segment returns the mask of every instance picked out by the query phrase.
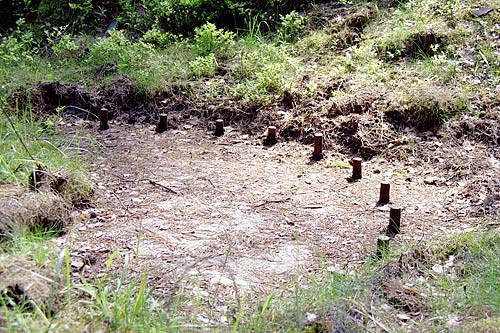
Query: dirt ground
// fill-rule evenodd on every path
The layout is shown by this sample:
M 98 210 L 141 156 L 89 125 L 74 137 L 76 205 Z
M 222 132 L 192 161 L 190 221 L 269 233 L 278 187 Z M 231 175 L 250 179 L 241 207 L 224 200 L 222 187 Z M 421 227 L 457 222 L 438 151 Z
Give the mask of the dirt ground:
M 110 130 L 93 133 L 94 139 L 84 150 L 97 189 L 94 206 L 79 212 L 79 220 L 58 243 L 71 248 L 73 274 L 102 274 L 104 263 L 115 249 L 129 254 L 131 272 L 147 275 L 149 283 L 160 293 L 168 295 L 181 285 L 195 286 L 208 294 L 215 291 L 233 297 L 246 292 L 256 296 L 262 296 L 293 281 L 300 275 L 318 272 L 325 267 L 330 270 L 346 269 L 361 264 L 374 255 L 377 238 L 389 223 L 389 207 L 377 207 L 380 182 L 387 180 L 391 182 L 391 202 L 402 207 L 401 233 L 393 242 L 407 241 L 415 245 L 439 236 L 481 228 L 489 218 L 471 211 L 472 203 L 462 195 L 473 180 L 466 177 L 461 181 L 445 181 L 446 172 L 436 173 L 436 165 L 430 163 L 428 168 L 419 161 L 387 161 L 379 157 L 363 162 L 363 179 L 350 183 L 351 170 L 346 163 L 348 158 L 333 151 L 325 151 L 325 158 L 317 162 L 311 160 L 312 147 L 294 142 L 281 142 L 271 147 L 264 147 L 259 137 L 251 137 L 227 126 L 225 136 L 216 138 L 207 130 L 201 130 L 186 123 L 181 130 L 169 130 L 161 134 L 155 133 L 153 125 L 112 125 Z M 493 156 L 488 166 L 487 179 L 498 179 L 500 167 Z

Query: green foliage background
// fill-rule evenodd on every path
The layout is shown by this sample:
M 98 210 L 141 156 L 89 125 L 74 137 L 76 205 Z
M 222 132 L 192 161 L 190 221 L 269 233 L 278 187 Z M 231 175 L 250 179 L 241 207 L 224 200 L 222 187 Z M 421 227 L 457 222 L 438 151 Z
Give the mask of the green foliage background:
M 12 1 L 0 0 L 0 16 L 4 18 L 0 24 L 0 32 L 4 32 L 14 27 L 17 20 L 22 18 L 35 25 L 48 27 L 67 25 L 72 33 L 82 32 L 87 34 L 102 33 L 113 20 L 118 21 L 119 29 L 127 29 L 131 34 L 140 35 L 154 27 L 176 34 L 190 35 L 194 33 L 194 29 L 208 22 L 214 23 L 219 27 L 234 30 L 242 29 L 249 18 L 257 17 L 273 22 L 277 22 L 280 14 L 285 14 L 297 9 L 312 5 L 315 1 L 295 0 L 268 0 L 246 1 L 222 0 L 145 0 L 141 1 L 121 0 L 107 0 L 103 1 L 81 0 L 66 1 L 58 0 L 16 0 Z

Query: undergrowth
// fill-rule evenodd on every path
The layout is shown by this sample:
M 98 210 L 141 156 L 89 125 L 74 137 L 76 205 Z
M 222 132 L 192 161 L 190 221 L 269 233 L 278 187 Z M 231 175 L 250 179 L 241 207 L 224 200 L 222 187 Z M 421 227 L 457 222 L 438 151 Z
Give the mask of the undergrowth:
M 4 95 L 1 101 L 2 112 L 0 116 L 0 183 L 14 183 L 23 184 L 26 188 L 30 187 L 30 178 L 36 170 L 41 170 L 49 183 L 54 183 L 58 177 L 64 183 L 57 187 L 59 194 L 70 203 L 78 203 L 89 199 L 92 194 L 92 186 L 89 181 L 86 169 L 78 157 L 79 149 L 79 138 L 58 134 L 59 115 L 57 115 L 43 119 L 38 118 L 29 106 L 19 107 L 13 112 L 8 111 Z
M 259 16 L 249 17 L 246 28 L 234 32 L 209 22 L 193 27 L 193 39 L 156 28 L 132 39 L 125 30 L 111 30 L 104 36 L 94 37 L 75 35 L 66 27 L 44 27 L 45 41 L 37 37 L 34 28 L 21 19 L 12 33 L 4 36 L 0 48 L 0 56 L 4 61 L 0 73 L 6 92 L 14 92 L 21 83 L 56 80 L 61 77 L 63 82 L 81 84 L 89 88 L 111 80 L 115 77 L 125 75 L 136 81 L 139 89 L 150 97 L 172 86 L 190 88 L 184 91 L 187 97 L 199 103 L 217 100 L 259 104 L 278 102 L 287 91 L 311 99 L 328 90 L 331 82 L 345 82 L 339 92 L 377 91 L 377 109 L 389 112 L 396 122 L 426 130 L 434 130 L 442 123 L 458 114 L 477 109 L 491 97 L 500 82 L 499 56 L 495 49 L 498 45 L 500 32 L 495 21 L 498 15 L 496 10 L 483 17 L 475 17 L 470 13 L 475 8 L 472 2 L 463 3 L 441 0 L 439 4 L 426 0 L 399 2 L 393 8 L 380 2 L 351 1 L 344 7 L 339 5 L 336 19 L 325 22 L 318 27 L 317 19 L 294 11 L 277 17 L 275 35 L 265 30 L 268 22 Z M 337 104 L 338 95 L 329 95 L 325 103 Z M 496 8 L 494 3 L 487 1 L 483 4 Z
M 295 279 L 261 299 L 253 299 L 243 293 L 233 305 L 232 315 L 221 316 L 213 312 L 207 297 L 216 299 L 218 295 L 203 295 L 196 291 L 196 282 L 186 282 L 176 288 L 177 292 L 166 298 L 159 298 L 145 276 L 132 273 L 133 262 L 126 253 L 113 252 L 104 264 L 104 273 L 93 277 L 71 275 L 71 256 L 66 249 L 59 251 L 47 241 L 51 235 L 41 232 L 25 233 L 16 245 L 2 254 L 3 259 L 16 253 L 20 258 L 34 261 L 37 267 L 44 267 L 47 281 L 53 281 L 44 300 L 27 306 L 23 303 L 15 304 L 11 295 L 2 294 L 2 311 L 0 317 L 8 331 L 33 331 L 40 328 L 59 331 L 71 331 L 84 329 L 114 331 L 182 331 L 194 329 L 209 329 L 213 331 L 255 331 L 320 332 L 369 330 L 374 331 L 410 331 L 432 332 L 441 330 L 468 331 L 472 329 L 493 332 L 500 317 L 500 276 L 498 253 L 500 249 L 500 235 L 497 230 L 462 234 L 406 250 L 394 249 L 379 260 L 374 259 L 350 272 L 335 268 L 325 267 L 323 273 L 315 276 L 298 274 Z M 58 311 L 49 311 L 48 304 Z M 48 259 L 57 256 L 57 261 Z M 32 273 L 38 271 L 31 266 Z

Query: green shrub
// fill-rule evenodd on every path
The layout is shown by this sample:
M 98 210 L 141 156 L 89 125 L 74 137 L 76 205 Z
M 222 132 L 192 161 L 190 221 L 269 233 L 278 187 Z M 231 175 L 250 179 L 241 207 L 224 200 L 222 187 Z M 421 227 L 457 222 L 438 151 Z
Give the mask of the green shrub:
M 216 57 L 212 54 L 205 56 L 198 56 L 188 64 L 191 71 L 196 78 L 205 77 L 212 77 L 215 75 L 217 66 Z
M 292 56 L 289 52 L 286 46 L 282 46 L 273 44 L 259 44 L 259 47 L 253 50 L 249 47 L 250 51 L 242 54 L 232 74 L 239 81 L 235 86 L 233 92 L 236 97 L 251 101 L 256 101 L 269 100 L 281 94 L 285 89 L 290 89 L 299 70 L 298 59 Z
M 109 31 L 109 37 L 99 38 L 90 48 L 89 55 L 86 61 L 92 66 L 98 66 L 112 62 L 117 64 L 119 69 L 124 69 L 137 66 L 140 67 L 144 66 L 147 59 L 154 54 L 154 48 L 151 44 L 145 43 L 141 41 L 137 42 L 133 42 L 126 38 L 125 34 L 121 31 L 117 30 Z
M 50 31 L 45 31 L 46 36 L 50 50 L 51 55 L 60 60 L 71 58 L 78 58 L 80 48 L 69 33 L 67 33 L 67 26 L 62 27 L 57 27 Z
M 283 88 L 285 84 L 285 79 L 284 73 L 286 70 L 285 63 L 269 63 L 264 66 L 261 71 L 256 74 L 257 80 L 257 88 L 262 91 L 268 93 L 279 93 Z
M 19 63 L 25 63 L 33 60 L 33 56 L 37 53 L 37 42 L 33 33 L 26 23 L 25 19 L 19 19 L 17 22 L 17 26 L 14 32 L 8 36 L 2 37 L 0 44 L 0 70 L 3 70 L 10 66 L 16 65 Z
M 291 43 L 297 41 L 300 36 L 303 32 L 305 27 L 305 17 L 300 16 L 297 12 L 293 11 L 286 15 L 279 15 L 280 19 L 280 22 L 278 30 L 278 37 L 280 41 Z
M 195 53 L 199 56 L 205 56 L 213 54 L 218 58 L 230 58 L 231 48 L 234 44 L 235 33 L 224 31 L 224 29 L 218 29 L 213 23 L 207 23 L 202 26 L 195 29 L 194 46 Z
M 156 27 L 147 31 L 140 40 L 146 43 L 148 43 L 154 45 L 158 47 L 163 48 L 174 42 L 178 41 L 179 37 L 169 32 L 162 32 L 157 28 Z

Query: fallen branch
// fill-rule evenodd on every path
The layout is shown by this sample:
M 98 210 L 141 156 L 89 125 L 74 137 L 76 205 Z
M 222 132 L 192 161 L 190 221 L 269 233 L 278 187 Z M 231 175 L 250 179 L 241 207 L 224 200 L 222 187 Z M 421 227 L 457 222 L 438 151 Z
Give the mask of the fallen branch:
M 149 178 L 149 183 L 155 186 L 159 187 L 167 191 L 175 194 L 179 194 L 179 193 L 168 187 L 158 182 L 154 181 L 150 179 Z
M 270 203 L 282 203 L 287 202 L 292 198 L 288 197 L 287 198 L 278 200 L 266 200 L 255 205 L 254 206 L 255 208 L 263 206 Z

